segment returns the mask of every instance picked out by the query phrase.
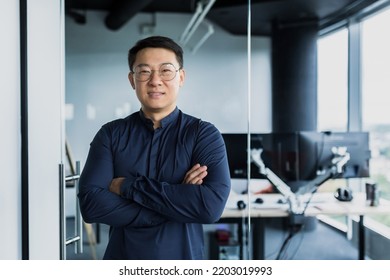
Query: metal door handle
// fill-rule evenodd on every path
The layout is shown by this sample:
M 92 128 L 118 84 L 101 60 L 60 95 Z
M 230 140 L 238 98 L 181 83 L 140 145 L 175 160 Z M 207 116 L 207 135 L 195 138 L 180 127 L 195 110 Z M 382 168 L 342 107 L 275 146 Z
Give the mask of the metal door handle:
M 60 181 L 59 186 L 60 184 L 60 245 L 61 243 L 60 251 L 60 255 L 61 259 L 66 259 L 66 246 L 71 244 L 76 243 L 75 250 L 75 254 L 83 253 L 83 222 L 77 197 L 77 194 L 79 190 L 79 182 L 81 171 L 80 165 L 80 161 L 76 161 L 76 174 L 65 177 L 64 167 L 63 163 L 59 165 Z M 66 228 L 65 205 L 65 192 L 66 182 L 70 182 L 74 180 L 74 184 L 76 191 L 76 203 L 75 228 L 75 236 L 67 239 L 66 236 Z

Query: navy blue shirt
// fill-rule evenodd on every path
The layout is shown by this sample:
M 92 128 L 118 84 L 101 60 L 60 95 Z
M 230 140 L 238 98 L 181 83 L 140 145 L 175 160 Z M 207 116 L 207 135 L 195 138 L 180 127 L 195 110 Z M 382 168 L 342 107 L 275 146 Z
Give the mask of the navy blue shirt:
M 102 223 L 110 225 L 110 235 L 104 259 L 204 259 L 203 224 L 209 224 L 218 221 L 224 209 L 230 190 L 230 178 L 225 145 L 221 134 L 212 124 L 183 113 L 177 108 L 161 121 L 161 127 L 154 129 L 152 121 L 144 116 L 141 110 L 123 119 L 114 120 L 102 126 L 91 143 L 89 154 L 80 179 L 79 201 L 83 218 L 87 223 Z M 208 174 L 200 185 L 182 183 L 185 175 L 196 163 L 207 166 Z M 126 177 L 121 189 L 121 196 L 108 191 L 111 180 L 117 177 Z

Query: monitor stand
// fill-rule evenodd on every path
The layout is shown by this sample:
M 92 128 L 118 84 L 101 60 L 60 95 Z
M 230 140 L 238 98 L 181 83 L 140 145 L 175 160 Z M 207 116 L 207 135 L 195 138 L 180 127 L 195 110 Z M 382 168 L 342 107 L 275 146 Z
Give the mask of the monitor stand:
M 259 169 L 259 173 L 265 176 L 271 184 L 273 184 L 284 197 L 288 203 L 290 214 L 297 219 L 301 219 L 312 196 L 317 190 L 321 184 L 328 180 L 337 176 L 343 173 L 343 168 L 350 158 L 350 156 L 345 147 L 333 147 L 332 149 L 333 155 L 332 164 L 328 169 L 324 170 L 312 180 L 307 182 L 300 188 L 298 192 L 294 193 L 289 185 L 287 184 L 269 168 L 265 166 L 261 156 L 263 149 L 251 149 L 251 159 Z M 306 198 L 308 194 L 310 198 Z

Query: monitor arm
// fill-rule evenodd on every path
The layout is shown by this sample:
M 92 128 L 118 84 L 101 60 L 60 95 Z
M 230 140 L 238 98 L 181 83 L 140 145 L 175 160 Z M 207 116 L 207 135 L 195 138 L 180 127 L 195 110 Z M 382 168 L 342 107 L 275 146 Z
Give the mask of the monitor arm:
M 317 171 L 317 177 L 305 184 L 301 189 L 303 193 L 313 193 L 317 191 L 318 187 L 328 180 L 336 177 L 344 172 L 343 169 L 345 165 L 350 159 L 350 155 L 347 151 L 346 147 L 332 147 L 332 151 L 333 155 L 332 164 L 327 170 Z
M 291 188 L 270 169 L 266 167 L 261 157 L 263 149 L 251 149 L 251 159 L 259 169 L 259 173 L 265 176 L 278 190 L 285 198 L 289 205 L 289 209 L 290 213 L 295 214 L 303 214 L 306 207 L 307 202 L 303 201 L 302 197 L 302 193 L 295 193 L 291 191 Z M 308 193 L 312 193 L 316 192 L 319 186 L 329 179 L 333 178 L 337 175 L 342 174 L 344 165 L 349 161 L 350 155 L 345 147 L 333 147 L 332 150 L 334 156 L 332 160 L 332 164 L 329 168 L 325 170 L 314 179 L 307 183 L 303 188 L 305 190 L 304 194 Z

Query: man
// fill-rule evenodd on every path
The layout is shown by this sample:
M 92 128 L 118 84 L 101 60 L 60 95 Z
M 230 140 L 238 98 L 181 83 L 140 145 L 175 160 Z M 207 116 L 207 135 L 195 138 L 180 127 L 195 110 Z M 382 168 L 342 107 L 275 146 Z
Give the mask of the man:
M 125 118 L 112 121 L 102 126 L 91 143 L 89 154 L 80 179 L 79 201 L 84 220 L 89 223 L 102 223 L 110 225 L 110 235 L 104 259 L 204 259 L 203 224 L 215 223 L 220 218 L 230 191 L 230 179 L 225 146 L 221 135 L 214 125 L 184 113 L 177 108 L 176 102 L 180 87 L 184 84 L 183 53 L 182 48 L 169 38 L 158 36 L 153 36 L 137 42 L 135 46 L 129 50 L 128 59 L 130 71 L 128 78 L 141 104 L 141 110 Z

